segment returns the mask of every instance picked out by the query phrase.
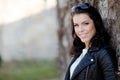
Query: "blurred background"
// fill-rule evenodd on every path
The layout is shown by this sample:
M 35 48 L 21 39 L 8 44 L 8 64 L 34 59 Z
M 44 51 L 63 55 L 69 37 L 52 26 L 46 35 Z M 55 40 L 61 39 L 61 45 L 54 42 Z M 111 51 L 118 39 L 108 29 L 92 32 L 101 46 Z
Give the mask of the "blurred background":
M 56 0 L 0 0 L 0 54 L 2 62 L 1 64 L 0 75 L 0 80 L 46 80 L 48 79 L 49 80 L 57 77 L 57 73 L 55 65 L 55 61 L 54 61 L 58 55 L 58 45 L 57 32 L 58 26 L 56 8 L 56 4 L 57 4 Z
M 67 69 L 67 67 L 71 59 L 71 55 L 69 55 L 72 43 L 71 28 L 71 21 L 70 10 L 73 5 L 85 2 L 87 2 L 97 8 L 101 14 L 102 17 L 105 24 L 105 26 L 112 37 L 111 43 L 112 43 L 117 53 L 118 62 L 118 66 L 120 66 L 120 23 L 120 0 L 0 0 L 0 80 L 64 80 L 65 73 Z M 120 67 L 119 68 L 119 76 L 120 74 Z
M 0 0 L 0 22 L 1 28 L 0 26 L 1 35 L 1 39 L 0 44 L 1 42 L 1 48 L 0 48 L 2 59 L 5 61 L 7 61 L 15 59 L 37 59 L 54 59 L 57 55 L 57 38 L 56 33 L 58 26 L 56 16 L 56 0 L 16 0 Z

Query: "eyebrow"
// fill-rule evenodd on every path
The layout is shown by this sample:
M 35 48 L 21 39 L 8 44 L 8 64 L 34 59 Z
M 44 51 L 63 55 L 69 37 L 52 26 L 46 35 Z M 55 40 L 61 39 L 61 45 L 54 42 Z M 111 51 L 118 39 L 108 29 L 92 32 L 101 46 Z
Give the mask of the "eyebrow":
M 91 22 L 89 20 L 85 20 L 80 23 L 89 22 Z M 72 23 L 77 24 L 79 23 L 74 23 L 74 22 Z
M 87 22 L 85 21 L 89 22 L 91 20 L 86 19 L 81 22 Z

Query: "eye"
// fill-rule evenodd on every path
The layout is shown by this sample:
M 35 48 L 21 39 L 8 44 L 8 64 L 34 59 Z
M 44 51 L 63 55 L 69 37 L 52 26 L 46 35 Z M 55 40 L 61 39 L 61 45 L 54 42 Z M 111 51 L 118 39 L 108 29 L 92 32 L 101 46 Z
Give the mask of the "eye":
M 83 24 L 87 25 L 90 23 L 86 22 Z
M 72 25 L 75 27 L 80 27 L 76 24 Z

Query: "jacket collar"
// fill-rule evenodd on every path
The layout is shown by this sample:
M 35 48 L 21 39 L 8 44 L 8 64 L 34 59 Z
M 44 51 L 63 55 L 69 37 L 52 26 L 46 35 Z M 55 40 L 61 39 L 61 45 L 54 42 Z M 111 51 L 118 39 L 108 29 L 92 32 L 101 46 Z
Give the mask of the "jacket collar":
M 76 53 L 78 54 L 74 55 L 73 59 L 71 61 L 67 69 L 67 74 L 66 72 L 65 79 L 63 80 L 70 80 L 70 68 L 71 66 L 78 57 L 79 57 L 80 53 Z
M 96 51 L 100 49 L 100 47 L 90 47 L 88 51 L 91 52 Z
M 72 80 L 74 79 L 76 75 L 80 72 L 86 67 L 91 64 L 94 63 L 94 58 L 88 51 L 85 56 L 78 65 L 74 71 L 72 76 L 71 79 Z

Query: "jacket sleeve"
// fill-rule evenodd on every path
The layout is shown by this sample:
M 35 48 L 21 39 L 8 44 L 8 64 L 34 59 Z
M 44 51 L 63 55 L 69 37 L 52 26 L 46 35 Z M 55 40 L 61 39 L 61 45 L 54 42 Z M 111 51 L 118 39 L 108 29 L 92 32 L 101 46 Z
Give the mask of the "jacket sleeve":
M 112 59 L 110 55 L 110 52 L 108 50 L 104 49 L 101 51 L 100 52 L 99 57 L 99 61 L 101 69 L 102 69 L 103 75 L 105 79 L 106 80 L 117 80 L 117 77 L 115 71 L 115 66 L 114 68 L 115 64 L 114 66 Z

